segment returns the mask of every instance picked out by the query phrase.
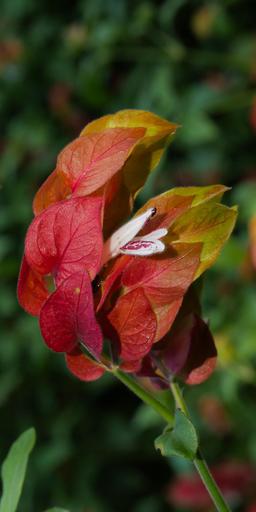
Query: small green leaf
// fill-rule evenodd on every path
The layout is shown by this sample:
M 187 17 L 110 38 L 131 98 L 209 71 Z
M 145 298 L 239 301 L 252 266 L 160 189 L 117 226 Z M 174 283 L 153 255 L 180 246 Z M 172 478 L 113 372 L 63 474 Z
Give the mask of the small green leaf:
M 12 445 L 2 466 L 2 470 L 3 492 L 0 504 L 0 512 L 15 512 L 17 507 L 22 490 L 29 455 L 35 443 L 36 436 L 34 428 L 30 428 L 19 436 L 19 437 Z
M 197 434 L 193 425 L 183 412 L 179 409 L 177 409 L 175 414 L 175 418 L 174 427 L 167 426 L 163 432 L 155 441 L 155 448 L 160 450 L 161 454 L 164 456 L 181 456 L 187 459 L 193 460 L 196 454 L 198 447 L 198 441 Z
M 44 512 L 70 512 L 66 509 L 65 509 L 57 507 L 53 507 L 53 508 L 45 510 Z

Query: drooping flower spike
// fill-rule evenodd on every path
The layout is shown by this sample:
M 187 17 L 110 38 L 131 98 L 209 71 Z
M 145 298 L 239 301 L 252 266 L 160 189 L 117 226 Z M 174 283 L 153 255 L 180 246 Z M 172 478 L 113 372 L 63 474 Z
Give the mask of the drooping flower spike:
M 38 316 L 42 335 L 47 346 L 57 352 L 64 352 L 69 370 L 82 380 L 94 380 L 118 364 L 125 371 L 134 373 L 138 376 L 147 376 L 159 385 L 164 385 L 166 375 L 178 375 L 191 384 L 200 382 L 209 376 L 215 366 L 216 350 L 208 326 L 202 321 L 196 300 L 187 300 L 193 293 L 193 283 L 215 260 L 233 228 L 237 210 L 219 204 L 226 187 L 221 186 L 176 188 L 151 199 L 129 220 L 134 200 L 150 173 L 158 163 L 165 147 L 174 134 L 177 126 L 150 113 L 136 110 L 119 112 L 102 118 L 87 125 L 80 136 L 60 153 L 55 169 L 37 192 L 33 204 L 35 216 L 26 234 L 25 251 L 18 283 L 18 297 L 21 305 L 31 314 Z M 112 347 L 110 353 L 103 348 L 104 336 Z

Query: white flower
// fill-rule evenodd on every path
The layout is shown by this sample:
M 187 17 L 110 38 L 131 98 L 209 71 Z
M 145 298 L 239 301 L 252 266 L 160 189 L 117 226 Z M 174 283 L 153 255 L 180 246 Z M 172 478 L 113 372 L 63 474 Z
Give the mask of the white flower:
M 112 258 L 116 257 L 119 253 L 140 256 L 148 256 L 154 254 L 163 252 L 165 249 L 165 245 L 160 239 L 166 235 L 168 231 L 164 228 L 155 230 L 148 234 L 143 236 L 136 236 L 152 216 L 154 216 L 156 212 L 156 208 L 149 208 L 147 211 L 131 220 L 114 232 L 112 236 L 105 242 L 103 252 L 103 265 Z

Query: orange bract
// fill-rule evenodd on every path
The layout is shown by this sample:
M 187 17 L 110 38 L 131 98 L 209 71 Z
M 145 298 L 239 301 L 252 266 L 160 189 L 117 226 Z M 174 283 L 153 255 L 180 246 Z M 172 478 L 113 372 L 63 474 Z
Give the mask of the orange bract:
M 54 204 L 63 199 L 67 198 L 71 193 L 71 188 L 64 180 L 60 175 L 58 175 L 56 170 L 54 170 L 45 181 L 39 189 L 36 194 L 33 201 L 33 210 L 35 215 L 37 215 L 50 205 Z
M 30 314 L 34 316 L 38 316 L 40 312 L 42 306 L 45 301 L 48 297 L 49 293 L 45 284 L 44 277 L 33 270 L 32 270 L 29 265 L 24 255 L 21 265 L 18 282 L 17 289 L 17 294 L 20 305 Z

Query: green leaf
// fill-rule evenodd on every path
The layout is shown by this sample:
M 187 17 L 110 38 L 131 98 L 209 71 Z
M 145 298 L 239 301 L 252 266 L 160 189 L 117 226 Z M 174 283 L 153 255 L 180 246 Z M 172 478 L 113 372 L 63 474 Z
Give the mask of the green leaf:
M 0 504 L 0 512 L 15 512 L 17 507 L 22 490 L 29 455 L 35 443 L 36 436 L 34 428 L 30 428 L 22 434 L 19 437 L 12 445 L 2 466 L 2 470 L 3 492 Z
M 184 243 L 202 243 L 201 262 L 195 277 L 199 277 L 202 273 L 214 263 L 220 252 L 223 246 L 228 239 L 234 227 L 237 216 L 237 211 L 236 207 L 229 208 L 223 205 L 209 201 L 209 202 L 200 204 L 188 210 L 175 221 L 171 227 L 168 234 L 168 241 L 171 243 L 178 240 Z
M 45 510 L 44 512 L 70 512 L 66 509 L 65 509 L 57 507 L 53 507 L 53 508 Z
M 160 450 L 161 454 L 164 456 L 180 456 L 192 460 L 194 459 L 198 448 L 198 441 L 197 434 L 193 425 L 184 413 L 179 409 L 177 409 L 175 415 L 174 427 L 167 426 L 163 432 L 155 441 L 155 448 Z

